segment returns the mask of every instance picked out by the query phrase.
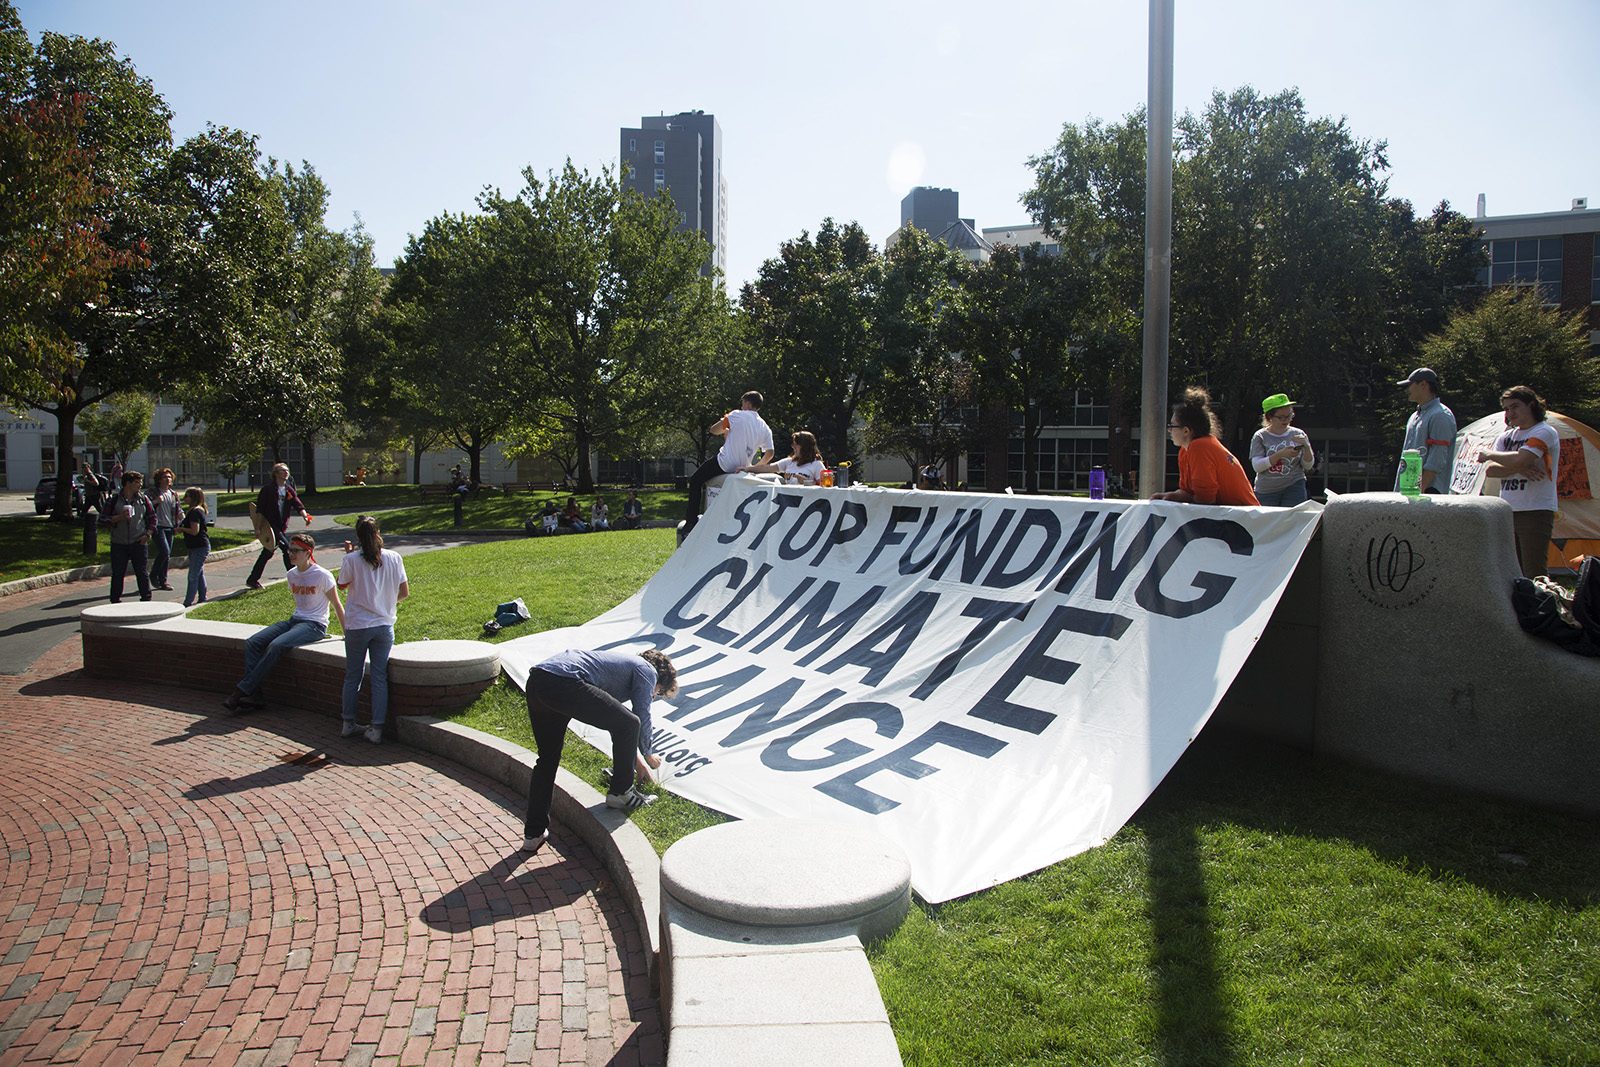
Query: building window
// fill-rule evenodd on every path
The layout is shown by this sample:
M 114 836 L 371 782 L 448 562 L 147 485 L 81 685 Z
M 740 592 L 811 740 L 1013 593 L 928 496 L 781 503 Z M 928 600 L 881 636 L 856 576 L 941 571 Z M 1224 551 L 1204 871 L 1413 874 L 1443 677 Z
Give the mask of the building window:
M 6 443 L 7 435 L 0 432 L 0 489 L 4 489 L 9 487 L 9 483 L 7 474 L 6 453 Z
M 1591 303 L 1600 303 L 1600 235 L 1596 235 L 1594 242 L 1591 278 Z
M 57 473 L 57 446 L 58 434 L 42 434 L 40 439 L 41 443 L 41 475 L 45 477 L 54 477 Z M 75 434 L 73 447 L 76 452 L 88 460 L 93 468 L 101 473 L 106 473 L 101 463 L 99 448 L 87 448 L 85 434 Z M 69 466 L 74 464 L 74 457 L 70 455 L 62 458 Z
M 654 191 L 659 193 L 665 188 L 666 184 L 665 173 L 663 168 L 656 168 L 654 172 Z
M 637 138 L 630 138 L 628 144 L 628 150 L 630 154 L 637 152 Z
M 1539 288 L 1541 299 L 1547 304 L 1559 304 L 1562 279 L 1562 238 L 1501 239 L 1489 242 L 1491 263 L 1488 267 L 1479 269 L 1479 283 L 1493 286 L 1508 285 Z
M 654 161 L 656 165 L 663 165 L 665 161 L 665 145 L 664 141 L 657 140 L 654 145 Z
M 1097 401 L 1089 390 L 1077 389 L 1074 394 L 1072 405 L 1063 412 L 1062 425 L 1081 427 L 1102 427 L 1108 424 L 1108 409 L 1106 405 Z

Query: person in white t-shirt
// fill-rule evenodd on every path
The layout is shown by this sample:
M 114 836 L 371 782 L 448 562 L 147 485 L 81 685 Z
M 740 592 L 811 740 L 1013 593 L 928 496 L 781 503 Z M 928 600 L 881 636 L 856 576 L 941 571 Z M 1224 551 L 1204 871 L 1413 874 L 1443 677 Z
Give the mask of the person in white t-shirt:
M 1556 481 L 1559 468 L 1559 436 L 1546 420 L 1545 401 L 1531 387 L 1520 385 L 1507 389 L 1500 398 L 1508 429 L 1498 437 L 1492 449 L 1481 449 L 1478 457 L 1488 476 L 1501 479 L 1499 496 L 1512 506 L 1516 550 L 1523 576 L 1531 578 L 1547 575 L 1548 547 L 1558 506 Z
M 313 561 L 314 539 L 310 533 L 295 533 L 287 541 L 286 552 L 292 565 L 285 579 L 296 604 L 290 619 L 263 628 L 247 640 L 245 651 L 245 676 L 223 703 L 227 711 L 255 710 L 265 706 L 260 697 L 263 682 L 280 657 L 290 649 L 322 640 L 327 634 L 330 605 L 343 625 L 346 619 L 333 575 Z
M 775 462 L 743 465 L 738 468 L 740 472 L 761 473 L 778 473 L 786 484 L 818 485 L 825 465 L 820 455 L 814 435 L 808 431 L 795 431 L 791 436 L 792 446 L 791 455 Z
M 355 526 L 359 546 L 348 541 L 338 576 L 339 588 L 345 591 L 344 636 L 346 656 L 346 669 L 342 697 L 342 737 L 350 737 L 361 731 L 356 719 L 358 695 L 365 667 L 370 659 L 371 723 L 364 733 L 368 742 L 381 743 L 387 714 L 388 690 L 388 661 L 394 642 L 394 626 L 399 602 L 409 596 L 409 583 L 402 558 L 394 551 L 385 549 L 376 518 L 362 515 Z
M 758 451 L 769 456 L 773 450 L 773 438 L 770 428 L 758 413 L 765 399 L 759 391 L 752 390 L 743 394 L 739 408 L 730 412 L 708 428 L 708 432 L 724 437 L 724 441 L 718 453 L 701 465 L 689 479 L 685 520 L 682 528 L 684 537 L 694 528 L 703 507 L 706 483 L 712 478 L 735 472 L 742 466 L 756 461 Z

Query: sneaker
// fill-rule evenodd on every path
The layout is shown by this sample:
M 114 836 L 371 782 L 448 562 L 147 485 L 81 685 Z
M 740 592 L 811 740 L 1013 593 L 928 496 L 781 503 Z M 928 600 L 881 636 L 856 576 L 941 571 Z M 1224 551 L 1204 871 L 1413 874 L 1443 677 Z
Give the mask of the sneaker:
M 537 836 L 526 837 L 522 847 L 523 852 L 531 853 L 536 852 L 548 841 L 549 833 L 548 829 Z
M 223 700 L 223 707 L 230 711 L 236 711 L 240 708 L 242 699 L 244 695 L 240 689 L 236 688 Z
M 365 739 L 374 744 L 380 744 L 383 739 L 384 726 L 375 724 L 368 727 L 364 733 Z
M 158 589 L 165 591 L 173 591 L 173 586 L 167 583 L 163 583 L 155 587 Z
M 340 736 L 344 738 L 351 737 L 362 732 L 362 729 L 355 720 L 348 720 L 342 722 Z
M 608 794 L 606 798 L 606 805 L 610 808 L 627 811 L 631 811 L 655 803 L 657 799 L 656 795 L 642 793 L 635 787 L 630 787 L 626 794 Z
M 254 580 L 245 582 L 246 587 L 251 589 L 260 590 L 265 588 L 259 580 Z

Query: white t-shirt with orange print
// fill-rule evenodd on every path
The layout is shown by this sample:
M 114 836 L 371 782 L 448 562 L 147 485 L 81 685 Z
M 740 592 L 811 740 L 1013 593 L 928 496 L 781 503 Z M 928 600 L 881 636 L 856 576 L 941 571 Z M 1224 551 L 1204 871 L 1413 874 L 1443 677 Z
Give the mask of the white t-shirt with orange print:
M 304 571 L 292 567 L 287 576 L 287 583 L 296 603 L 292 620 L 316 622 L 326 628 L 330 610 L 330 602 L 326 593 L 336 585 L 333 574 L 319 565 L 312 563 Z
M 1559 467 L 1559 439 L 1556 429 L 1546 421 L 1539 421 L 1527 430 L 1510 428 L 1497 439 L 1493 450 L 1500 452 L 1531 451 L 1542 460 L 1543 477 L 1529 477 L 1521 473 L 1502 479 L 1499 494 L 1516 511 L 1558 511 L 1557 474 Z

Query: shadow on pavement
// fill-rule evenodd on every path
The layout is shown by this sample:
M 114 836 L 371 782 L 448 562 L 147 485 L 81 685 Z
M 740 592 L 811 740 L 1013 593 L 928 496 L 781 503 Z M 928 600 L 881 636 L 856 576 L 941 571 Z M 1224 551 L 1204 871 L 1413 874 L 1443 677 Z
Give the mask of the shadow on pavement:
M 433 929 L 459 932 L 569 905 L 597 888 L 598 883 L 578 860 L 563 858 L 554 864 L 535 867 L 516 875 L 517 867 L 541 854 L 518 851 L 510 853 L 484 873 L 444 894 L 424 907 L 418 916 Z

